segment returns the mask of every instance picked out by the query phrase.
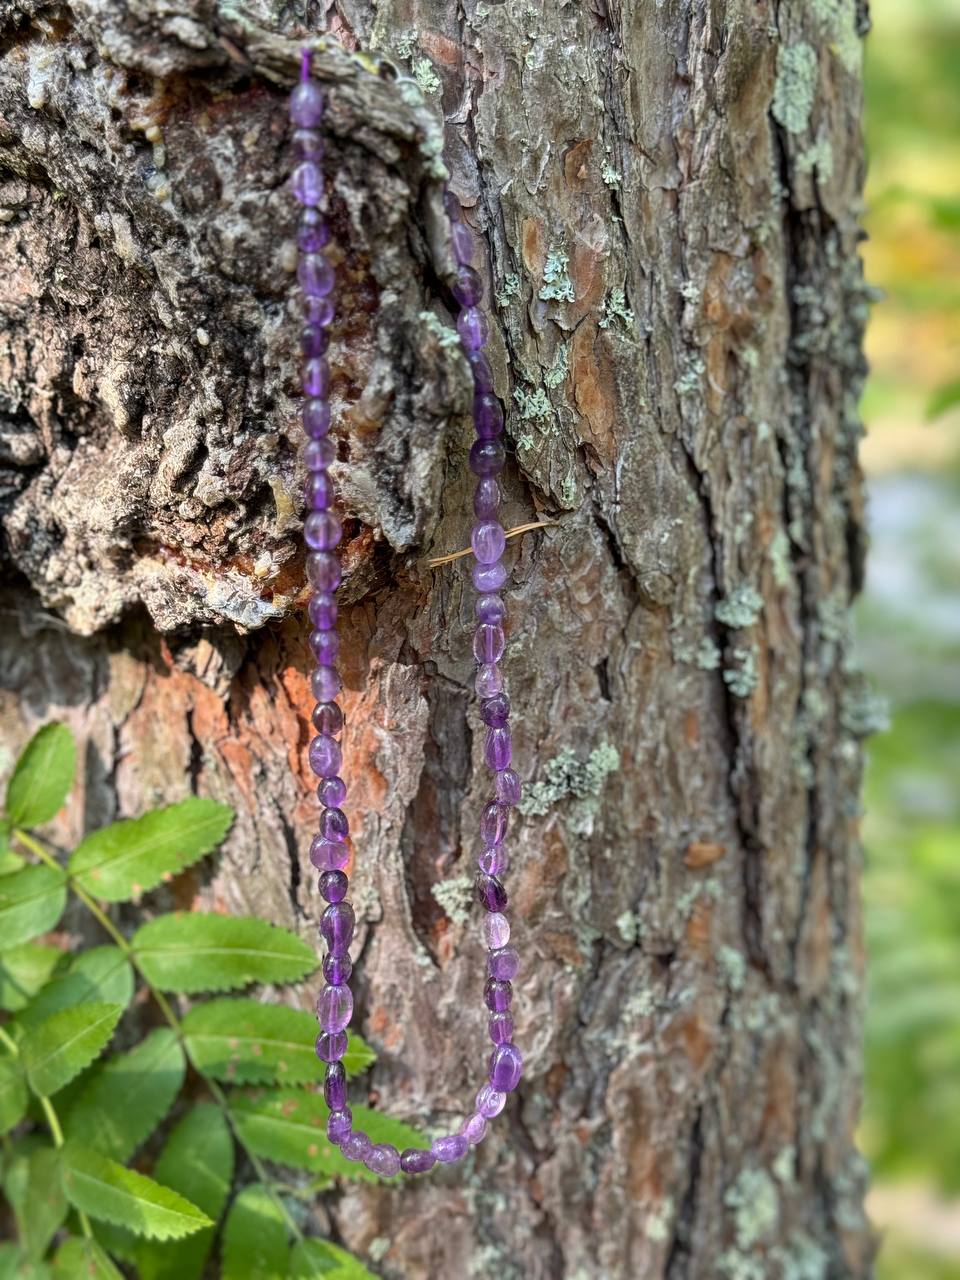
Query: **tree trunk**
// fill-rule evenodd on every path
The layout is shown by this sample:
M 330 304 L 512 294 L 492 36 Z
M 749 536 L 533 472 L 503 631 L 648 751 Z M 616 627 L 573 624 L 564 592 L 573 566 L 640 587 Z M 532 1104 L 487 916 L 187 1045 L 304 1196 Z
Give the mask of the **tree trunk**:
M 481 940 L 468 904 L 485 780 L 472 687 L 472 591 L 461 561 L 432 570 L 426 560 L 466 545 L 470 510 L 467 368 L 450 333 L 439 150 L 475 235 L 490 305 L 496 386 L 507 409 L 506 524 L 551 521 L 511 543 L 507 669 L 525 797 L 511 834 L 514 935 L 525 961 L 516 1004 L 526 1080 L 472 1166 L 401 1187 L 351 1187 L 322 1198 L 317 1221 L 385 1276 L 846 1280 L 872 1272 L 857 1126 L 862 972 L 857 794 L 869 707 L 851 650 L 847 611 L 861 580 L 864 535 L 856 410 L 866 296 L 857 257 L 863 0 L 593 0 L 589 3 L 330 0 L 318 5 L 166 0 L 0 2 L 0 143 L 2 518 L 5 534 L 4 725 L 11 753 L 43 719 L 65 717 L 86 744 L 82 783 L 59 834 L 67 841 L 110 818 L 197 791 L 231 802 L 240 816 L 214 873 L 183 876 L 170 891 L 178 902 L 264 915 L 313 936 L 319 905 L 306 853 L 316 814 L 306 757 L 311 706 L 302 570 L 296 386 L 286 105 L 303 19 L 325 9 L 335 39 L 316 62 L 330 89 L 328 158 L 338 273 L 334 404 L 345 515 L 345 766 L 355 835 L 359 1026 L 381 1055 L 368 1085 L 377 1105 L 419 1123 L 462 1116 L 485 1072 Z

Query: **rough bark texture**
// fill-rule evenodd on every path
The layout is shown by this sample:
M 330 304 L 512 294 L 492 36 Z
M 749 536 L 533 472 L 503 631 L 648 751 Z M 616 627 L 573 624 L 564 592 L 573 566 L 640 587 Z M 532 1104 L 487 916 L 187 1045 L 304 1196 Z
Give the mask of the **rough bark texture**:
M 511 545 L 509 672 L 519 767 L 528 783 L 510 879 L 516 938 L 526 961 L 516 1010 L 528 1075 L 507 1117 L 468 1168 L 404 1187 L 350 1189 L 325 1198 L 318 1219 L 384 1276 L 837 1280 L 870 1275 L 872 1246 L 861 1208 L 864 1172 L 853 1141 L 860 1093 L 859 742 L 870 717 L 850 647 L 846 613 L 860 582 L 863 541 L 856 405 L 865 296 L 857 257 L 863 4 L 852 0 L 593 0 L 589 3 L 351 0 L 308 6 L 170 0 L 0 3 L 1 516 L 8 588 L 3 606 L 4 731 L 10 754 L 43 718 L 66 717 L 86 743 L 84 776 L 62 836 L 195 790 L 231 801 L 240 817 L 215 873 L 175 885 L 178 900 L 261 913 L 312 934 L 319 907 L 305 854 L 315 810 L 305 757 L 310 707 L 298 543 L 300 511 L 284 90 L 305 21 L 325 12 L 334 36 L 318 63 L 331 88 L 329 153 L 341 307 L 332 348 L 345 513 L 345 744 L 360 921 L 360 1026 L 380 1052 L 371 1095 L 399 1116 L 441 1122 L 464 1110 L 484 1071 L 480 938 L 467 905 L 484 786 L 468 650 L 473 598 L 462 564 L 431 571 L 425 558 L 464 546 L 469 521 L 467 377 L 448 327 L 444 237 L 437 221 L 441 145 L 490 286 L 498 390 L 508 408 L 507 523 L 546 516 L 554 524 Z M 413 73 L 397 81 L 371 50 Z

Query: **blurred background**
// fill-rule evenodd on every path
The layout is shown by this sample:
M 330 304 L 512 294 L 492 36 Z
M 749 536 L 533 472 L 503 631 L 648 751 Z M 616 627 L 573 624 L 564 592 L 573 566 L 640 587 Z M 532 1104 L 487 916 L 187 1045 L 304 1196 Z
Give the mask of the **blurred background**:
M 889 703 L 890 728 L 869 741 L 864 828 L 870 983 L 867 1022 L 867 1088 L 861 1140 L 874 1169 L 871 1214 L 883 1237 L 878 1273 L 880 1280 L 960 1280 L 960 0 L 872 0 L 866 65 L 868 177 L 865 257 L 868 280 L 885 294 L 873 313 L 867 345 L 872 368 L 861 411 L 868 430 L 862 455 L 869 478 L 872 543 L 867 588 L 856 612 L 862 662 Z

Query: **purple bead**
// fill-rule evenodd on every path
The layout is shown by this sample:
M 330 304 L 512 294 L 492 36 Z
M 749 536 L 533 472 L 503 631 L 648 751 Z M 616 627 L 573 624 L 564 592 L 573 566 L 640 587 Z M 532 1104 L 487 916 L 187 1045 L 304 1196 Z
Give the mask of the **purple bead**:
M 466 224 L 458 220 L 453 222 L 450 228 L 453 255 L 458 264 L 465 265 L 471 262 L 473 255 L 473 237 Z
M 502 622 L 506 613 L 505 603 L 495 592 L 484 592 L 475 600 L 475 613 L 478 619 L 482 623 L 494 625 Z M 476 579 L 478 569 L 484 573 L 488 573 L 488 568 L 474 565 L 474 576 Z
M 311 768 L 318 777 L 332 777 L 338 775 L 342 758 L 340 746 L 333 737 L 328 734 L 318 734 L 311 742 L 309 749 L 309 760 Z
M 330 294 L 334 286 L 335 276 L 332 266 L 323 254 L 305 254 L 300 257 L 297 269 L 298 280 L 304 293 L 312 297 L 324 297 Z
M 318 732 L 329 735 L 336 735 L 342 731 L 344 720 L 342 709 L 336 702 L 321 702 L 316 705 L 312 714 L 312 723 Z M 311 635 L 311 647 L 318 656 L 317 651 L 328 653 L 335 659 L 338 645 L 334 644 L 328 647 L 314 642 L 314 637 L 338 637 L 336 632 L 313 631 Z
M 302 422 L 305 433 L 313 440 L 319 439 L 329 434 L 332 418 L 330 405 L 325 399 L 317 398 L 311 398 L 304 401 L 302 408 Z
M 504 1108 L 506 1101 L 506 1094 L 495 1089 L 489 1084 L 484 1084 L 476 1095 L 476 1104 L 478 1113 L 488 1119 L 496 1117 Z
M 351 1131 L 352 1125 L 352 1112 L 348 1106 L 341 1109 L 331 1111 L 328 1117 L 327 1126 L 327 1135 L 329 1140 L 337 1146 L 348 1136 Z
M 488 1029 L 490 1037 L 494 1044 L 506 1043 L 512 1041 L 514 1030 L 514 1023 L 513 1016 L 508 1010 L 494 1015 L 488 1022 Z
M 326 510 L 331 506 L 335 496 L 333 484 L 327 472 L 319 469 L 311 472 L 306 483 L 305 495 L 307 506 L 313 510 Z M 312 440 L 310 444 L 317 443 Z
M 334 553 L 318 551 L 309 553 L 306 558 L 306 574 L 310 583 L 320 591 L 333 591 L 341 583 L 342 571 L 338 557 Z
M 466 1118 L 461 1126 L 460 1133 L 470 1145 L 477 1145 L 485 1137 L 487 1130 L 487 1121 L 483 1115 L 478 1112 Z
M 340 809 L 333 806 L 324 810 L 320 819 L 320 831 L 323 836 L 331 840 L 345 841 L 349 833 L 349 824 L 346 814 Z
M 489 334 L 489 326 L 485 315 L 480 309 L 471 305 L 458 313 L 456 324 L 463 346 L 469 351 L 478 350 L 486 344 Z
M 316 1002 L 317 1014 L 322 1029 L 328 1032 L 342 1031 L 348 1025 L 353 1013 L 353 998 L 349 988 L 344 985 L 327 985 L 322 990 Z
M 500 439 L 477 439 L 470 450 L 469 459 L 470 468 L 477 476 L 486 477 L 498 475 L 503 468 L 505 460 L 505 449 Z
M 342 841 L 328 839 L 320 835 L 316 835 L 312 838 L 309 854 L 311 864 L 318 870 L 323 872 L 341 870 L 348 864 L 350 856 L 349 846 Z
M 341 955 L 347 952 L 354 933 L 355 915 L 352 906 L 345 900 L 327 907 L 320 918 L 320 931 L 332 954 Z
M 306 543 L 312 550 L 331 550 L 339 544 L 342 533 L 342 525 L 336 515 L 329 511 L 312 513 L 305 522 L 304 533 Z
M 314 81 L 308 79 L 300 82 L 291 93 L 289 106 L 290 118 L 295 125 L 304 128 L 313 128 L 319 124 L 323 115 L 323 93 Z
M 292 137 L 292 143 L 294 154 L 298 159 L 307 160 L 319 160 L 323 158 L 324 150 L 323 136 L 318 130 L 303 128 L 295 131 Z
M 506 581 L 507 575 L 507 570 L 502 560 L 490 564 L 473 563 L 471 571 L 473 584 L 477 591 L 484 595 L 499 591 Z M 496 621 L 500 622 L 505 614 L 505 608 Z
M 350 1160 L 358 1162 L 363 1161 L 365 1156 L 372 1146 L 371 1140 L 365 1133 L 358 1131 L 353 1131 L 342 1142 L 340 1148 L 343 1154 Z
M 484 988 L 484 1003 L 489 1010 L 494 1013 L 500 1013 L 509 1008 L 512 1001 L 512 986 L 510 982 L 488 979 Z
M 310 324 L 330 325 L 334 317 L 334 306 L 333 301 L 329 296 L 317 297 L 304 294 L 302 298 L 302 311 L 305 318 Z
M 302 373 L 302 387 L 304 395 L 310 397 L 319 397 L 324 396 L 328 393 L 330 385 L 330 369 L 328 360 L 324 355 L 318 355 L 307 359 L 304 363 Z
M 434 1139 L 430 1149 L 440 1163 L 453 1163 L 461 1159 L 467 1152 L 469 1145 L 467 1139 L 461 1134 L 450 1134 Z
M 476 628 L 473 644 L 473 651 L 477 662 L 484 665 L 498 662 L 502 656 L 505 648 L 505 638 L 502 626 L 487 624 L 481 624 Z
M 330 666 L 320 666 L 311 675 L 311 685 L 315 698 L 320 702 L 328 702 L 333 700 L 342 689 L 342 680 L 336 667 Z M 326 770 L 319 776 L 330 776 L 339 772 L 339 758 L 336 766 L 332 771 Z
M 345 898 L 349 885 L 348 877 L 341 870 L 335 869 L 324 872 L 319 878 L 318 885 L 320 893 L 328 903 L 339 903 Z
M 495 771 L 503 770 L 509 766 L 512 756 L 512 743 L 511 732 L 508 727 L 490 728 L 487 734 L 485 746 L 485 760 L 489 767 Z
M 330 238 L 329 229 L 321 212 L 317 208 L 309 207 L 303 210 L 300 216 L 297 235 L 297 243 L 300 250 L 306 253 L 316 253 L 325 247 Z
M 321 591 L 314 594 L 309 601 L 308 614 L 311 622 L 316 629 L 329 630 L 336 626 L 338 611 L 337 602 L 333 595 L 325 591 Z
M 346 786 L 342 778 L 337 776 L 324 779 L 317 788 L 318 797 L 322 804 L 331 808 L 336 808 L 341 806 L 346 797 Z
M 515 948 L 508 946 L 504 946 L 492 950 L 488 956 L 488 971 L 491 977 L 498 981 L 511 981 L 517 974 L 519 967 L 519 956 Z
M 400 1160 L 399 1151 L 391 1144 L 385 1143 L 374 1146 L 364 1155 L 363 1160 L 366 1167 L 376 1174 L 382 1177 L 391 1177 L 397 1175 L 400 1171 Z
M 321 326 L 312 324 L 304 327 L 301 333 L 301 352 L 306 357 L 318 357 L 325 354 L 329 346 L 329 330 Z
M 326 982 L 333 986 L 338 987 L 348 982 L 352 972 L 352 962 L 348 955 L 334 956 L 329 954 L 324 957 L 321 968 L 323 976 Z
M 506 891 L 501 882 L 495 877 L 481 874 L 477 876 L 475 885 L 478 902 L 487 910 L 493 912 L 502 912 L 507 905 L 508 899 Z
M 486 846 L 496 845 L 502 843 L 506 833 L 508 817 L 508 811 L 506 807 L 495 801 L 491 801 L 484 808 L 481 815 L 480 828 L 480 834 Z
M 318 206 L 322 201 L 324 186 L 323 174 L 321 168 L 312 160 L 304 160 L 294 168 L 291 178 L 291 188 L 296 199 L 305 206 L 314 207 Z
M 498 801 L 503 805 L 514 806 L 520 803 L 521 791 L 521 785 L 519 777 L 513 769 L 505 768 L 497 772 L 495 779 L 495 790 Z
M 481 702 L 480 709 L 480 717 L 485 724 L 492 728 L 501 728 L 508 722 L 510 711 L 510 704 L 509 697 L 503 692 Z
M 505 873 L 509 868 L 509 854 L 502 844 L 490 848 L 484 849 L 478 858 L 478 867 L 486 875 L 499 876 Z
M 324 1099 L 331 1111 L 339 1110 L 345 1107 L 347 1103 L 347 1081 L 346 1072 L 342 1062 L 327 1064 L 323 1089 Z
M 490 697 L 503 691 L 503 677 L 496 663 L 484 663 L 479 667 L 475 681 L 475 688 L 478 695 L 482 698 Z
M 325 470 L 336 458 L 336 446 L 334 441 L 326 438 L 313 438 L 304 446 L 303 455 L 305 464 L 309 471 L 319 473 Z
M 522 1057 L 515 1044 L 507 1043 L 496 1046 L 491 1056 L 489 1068 L 489 1080 L 497 1091 L 508 1093 L 515 1089 L 522 1075 Z
M 489 913 L 484 917 L 482 928 L 485 942 L 488 948 L 499 948 L 505 946 L 510 936 L 510 926 L 506 916 L 499 913 Z
M 331 1033 L 323 1032 L 317 1037 L 315 1044 L 315 1051 L 318 1058 L 325 1062 L 332 1062 L 341 1060 L 347 1048 L 347 1035 L 343 1030 Z
M 401 1155 L 400 1160 L 401 1168 L 404 1172 L 412 1174 L 424 1173 L 433 1168 L 436 1163 L 436 1158 L 430 1150 L 407 1148 Z
M 497 516 L 501 499 L 501 493 L 499 485 L 495 478 L 485 477 L 477 481 L 474 497 L 474 512 L 479 519 L 487 519 Z
M 492 392 L 494 386 L 492 369 L 486 355 L 480 351 L 466 353 L 467 361 L 473 372 L 475 393 L 484 394 Z
M 476 433 L 479 438 L 485 440 L 494 439 L 502 433 L 504 426 L 504 417 L 502 408 L 498 400 L 488 392 L 474 397 L 473 414 Z
M 477 522 L 473 527 L 471 537 L 472 548 L 477 561 L 484 565 L 491 565 L 499 560 L 505 550 L 505 536 L 503 527 L 497 521 L 491 520 Z
M 480 275 L 469 265 L 461 264 L 458 269 L 455 282 L 452 287 L 452 295 L 461 307 L 474 307 L 481 300 L 483 292 L 483 285 Z

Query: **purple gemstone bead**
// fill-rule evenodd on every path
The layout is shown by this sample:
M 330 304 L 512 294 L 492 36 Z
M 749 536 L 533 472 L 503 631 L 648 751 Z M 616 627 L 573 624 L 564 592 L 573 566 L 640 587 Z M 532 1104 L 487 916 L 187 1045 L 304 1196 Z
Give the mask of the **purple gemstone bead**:
M 510 936 L 510 926 L 506 916 L 499 913 L 489 913 L 484 917 L 482 928 L 485 942 L 488 948 L 499 948 L 505 946 Z
M 501 844 L 506 834 L 508 816 L 508 811 L 506 807 L 495 801 L 491 801 L 484 808 L 481 815 L 480 834 L 486 846 Z
M 505 605 L 502 599 L 492 592 L 484 592 L 475 600 L 475 614 L 481 623 L 494 625 L 502 622 L 505 617 L 506 611 Z M 485 574 L 488 568 L 474 565 L 474 577 L 476 578 L 478 568 Z
M 478 1113 L 488 1119 L 496 1117 L 504 1108 L 506 1101 L 506 1094 L 493 1088 L 490 1084 L 484 1084 L 476 1095 L 476 1104 Z
M 325 470 L 336 458 L 336 447 L 335 442 L 327 438 L 311 438 L 304 447 L 303 454 L 305 464 L 310 471 L 319 473 Z
M 332 1033 L 323 1032 L 316 1038 L 315 1049 L 317 1057 L 324 1062 L 332 1062 L 341 1060 L 347 1048 L 347 1036 L 345 1031 L 337 1031 Z
M 461 1134 L 450 1134 L 434 1139 L 430 1149 L 440 1163 L 453 1163 L 463 1158 L 467 1151 L 469 1146 L 467 1139 Z
M 316 869 L 324 872 L 337 870 L 341 870 L 349 863 L 350 851 L 349 846 L 342 841 L 328 839 L 320 835 L 316 835 L 312 838 L 309 854 L 310 862 Z
M 317 1015 L 322 1029 L 328 1032 L 337 1032 L 346 1028 L 352 1016 L 353 1010 L 353 998 L 349 988 L 344 985 L 327 985 L 322 990 L 317 1000 Z
M 325 297 L 332 291 L 335 280 L 335 272 L 324 254 L 305 254 L 300 257 L 297 269 L 297 274 L 300 285 L 305 294 L 312 297 Z
M 511 732 L 508 727 L 490 728 L 487 734 L 485 746 L 485 760 L 489 767 L 496 772 L 508 767 L 512 758 L 512 743 Z
M 324 153 L 324 146 L 323 135 L 315 129 L 302 128 L 295 131 L 292 137 L 292 143 L 294 154 L 298 159 L 309 160 L 321 160 Z
M 509 697 L 503 692 L 481 702 L 480 709 L 480 715 L 483 722 L 491 728 L 499 728 L 506 725 L 510 715 L 510 704 Z
M 289 110 L 292 122 L 300 128 L 313 128 L 319 124 L 323 115 L 323 93 L 314 81 L 308 79 L 300 82 L 291 93 Z
M 476 661 L 482 665 L 497 663 L 502 656 L 505 648 L 505 638 L 503 629 L 500 625 L 479 624 L 475 632 L 473 646 L 473 650 Z
M 485 393 L 475 396 L 473 404 L 473 414 L 476 433 L 479 438 L 483 440 L 494 439 L 502 433 L 504 426 L 504 417 L 502 408 L 498 400 L 492 394 Z
M 489 1035 L 494 1044 L 506 1043 L 512 1041 L 514 1030 L 514 1023 L 513 1016 L 508 1010 L 494 1015 L 488 1022 Z
M 321 916 L 320 931 L 332 954 L 339 955 L 346 953 L 352 940 L 355 926 L 355 916 L 352 906 L 345 900 L 327 907 Z
M 331 506 L 334 499 L 334 487 L 326 470 L 314 470 L 308 477 L 305 492 L 306 504 L 313 510 L 326 510 Z
M 483 292 L 483 285 L 480 275 L 469 265 L 461 264 L 458 269 L 456 280 L 452 287 L 452 295 L 461 307 L 474 307 L 481 300 Z
M 474 497 L 474 510 L 477 517 L 481 519 L 487 519 L 497 516 L 501 499 L 501 493 L 499 485 L 496 479 L 491 477 L 485 477 L 477 481 Z
M 335 663 L 339 654 L 339 637 L 337 631 L 317 629 L 311 632 L 309 642 L 313 655 L 322 666 L 328 667 Z M 320 732 L 338 732 L 342 725 L 342 712 L 336 704 L 328 699 L 319 703 L 313 714 L 313 722 Z M 326 726 L 332 721 L 338 725 L 334 730 Z M 335 708 L 335 711 L 328 712 L 318 709 L 326 707 Z M 318 724 L 318 719 L 323 722 Z
M 489 1080 L 496 1090 L 507 1093 L 513 1091 L 519 1082 L 522 1074 L 522 1057 L 515 1044 L 507 1043 L 496 1046 L 491 1056 L 489 1070 Z
M 497 772 L 495 779 L 495 790 L 498 801 L 503 805 L 514 806 L 519 803 L 521 795 L 521 785 L 519 777 L 513 769 L 505 768 Z
M 302 311 L 305 318 L 311 324 L 330 325 L 334 317 L 334 307 L 333 300 L 328 296 L 320 297 L 304 294 L 302 298 Z
M 483 312 L 474 305 L 461 310 L 457 317 L 457 329 L 464 347 L 469 351 L 480 350 L 486 343 L 489 336 L 489 327 L 487 319 Z
M 341 583 L 342 571 L 338 557 L 334 553 L 318 551 L 309 553 L 306 558 L 306 569 L 307 577 L 311 584 L 321 591 L 333 591 Z
M 348 877 L 339 869 L 325 871 L 319 878 L 318 885 L 320 893 L 328 903 L 339 903 L 345 898 L 349 885 Z
M 473 584 L 479 593 L 486 595 L 500 590 L 507 578 L 507 569 L 501 559 L 492 564 L 481 564 L 475 562 L 472 566 L 471 573 Z M 504 608 L 496 622 L 501 621 L 506 612 Z
M 330 385 L 330 369 L 328 360 L 324 355 L 311 357 L 304 362 L 302 373 L 302 387 L 305 396 L 314 397 L 324 396 L 328 393 Z
M 343 1154 L 350 1160 L 358 1162 L 363 1161 L 365 1156 L 372 1146 L 371 1140 L 365 1133 L 358 1131 L 353 1131 L 342 1142 L 340 1148 Z
M 406 1173 L 415 1174 L 426 1172 L 433 1168 L 436 1163 L 436 1158 L 430 1150 L 406 1148 L 400 1158 L 401 1169 Z
M 325 591 L 320 591 L 313 595 L 309 601 L 308 612 L 310 620 L 316 629 L 329 630 L 336 626 L 338 611 L 337 602 L 333 595 Z
M 342 1062 L 327 1064 L 323 1089 L 324 1099 L 331 1111 L 343 1109 L 347 1103 L 347 1081 L 346 1072 Z
M 339 544 L 342 533 L 342 525 L 336 515 L 329 511 L 312 513 L 305 522 L 304 533 L 306 543 L 312 550 L 331 550 Z
M 492 950 L 488 956 L 488 971 L 491 977 L 498 981 L 511 981 L 517 974 L 519 967 L 519 956 L 515 948 L 508 946 L 504 946 Z
M 319 439 L 327 435 L 330 429 L 332 418 L 330 405 L 326 400 L 319 398 L 311 398 L 304 401 L 302 408 L 302 422 L 305 433 L 313 440 Z
M 489 1010 L 494 1013 L 500 1013 L 509 1008 L 512 1001 L 512 986 L 510 982 L 488 979 L 484 988 L 484 1003 Z
M 479 902 L 487 910 L 493 912 L 502 912 L 507 905 L 508 897 L 505 889 L 501 882 L 495 877 L 481 874 L 476 878 L 476 895 Z
M 479 667 L 475 681 L 475 688 L 478 695 L 482 698 L 490 697 L 503 691 L 503 677 L 496 663 L 484 663 Z
M 484 565 L 491 565 L 498 561 L 503 554 L 505 547 L 505 531 L 498 521 L 491 520 L 477 522 L 473 527 L 471 535 L 471 543 L 474 554 L 478 562 Z
M 328 702 L 333 700 L 342 688 L 342 681 L 337 669 L 332 666 L 320 666 L 312 673 L 311 680 L 312 691 L 319 702 Z M 326 771 L 320 776 L 329 776 L 339 772 L 339 759 L 336 768 L 331 771 Z
M 470 1145 L 477 1145 L 485 1137 L 487 1130 L 487 1121 L 483 1115 L 478 1112 L 466 1118 L 461 1127 L 460 1133 Z
M 346 785 L 342 779 L 338 776 L 324 779 L 319 785 L 317 789 L 318 798 L 325 807 L 336 808 L 341 806 L 346 797 Z
M 340 733 L 343 727 L 344 719 L 342 710 L 336 702 L 323 702 L 316 705 L 312 714 L 312 722 L 317 731 L 322 734 L 333 735 Z M 315 648 L 313 638 L 318 636 L 329 637 L 336 637 L 337 632 L 328 632 L 316 631 L 311 633 L 311 646 L 316 654 L 317 649 L 330 654 L 335 660 L 337 649 L 337 644 L 331 645 L 327 651 L 319 643 Z
M 505 449 L 500 439 L 477 439 L 470 450 L 469 459 L 470 468 L 477 476 L 484 477 L 496 476 L 503 468 L 505 460 Z
M 342 756 L 340 747 L 336 740 L 328 734 L 318 734 L 311 742 L 309 749 L 309 760 L 311 768 L 318 777 L 332 777 L 338 775 L 341 763 Z
M 499 876 L 505 873 L 509 868 L 509 854 L 502 844 L 490 848 L 484 849 L 478 858 L 478 867 L 486 875 Z
M 323 174 L 319 165 L 312 160 L 304 160 L 295 167 L 291 179 L 291 189 L 296 199 L 305 206 L 314 207 L 318 206 L 322 201 L 324 186 Z
M 466 224 L 458 220 L 452 223 L 450 230 L 453 252 L 454 257 L 458 264 L 465 265 L 471 262 L 473 255 L 473 237 Z
M 300 250 L 306 253 L 316 253 L 325 247 L 330 238 L 329 229 L 321 212 L 317 208 L 309 207 L 303 210 L 300 216 L 297 235 L 297 243 Z
M 327 1126 L 327 1135 L 329 1140 L 337 1146 L 348 1136 L 352 1128 L 352 1113 L 350 1108 L 346 1106 L 341 1109 L 331 1111 L 328 1117 Z
M 307 358 L 323 356 L 329 348 L 329 330 L 325 327 L 310 324 L 304 327 L 301 333 L 301 352 Z
M 352 972 L 352 962 L 348 955 L 334 956 L 329 954 L 324 957 L 321 968 L 323 976 L 326 982 L 333 986 L 338 987 L 348 982 Z
M 340 809 L 335 807 L 325 808 L 320 819 L 320 832 L 326 838 L 332 840 L 345 841 L 349 833 L 349 824 L 346 814 Z
M 400 1154 L 392 1144 L 384 1143 L 372 1147 L 363 1157 L 363 1162 L 368 1169 L 382 1177 L 392 1177 L 400 1173 Z
M 494 386 L 492 369 L 486 355 L 480 351 L 466 353 L 467 361 L 473 372 L 475 393 L 484 394 L 492 392 Z

